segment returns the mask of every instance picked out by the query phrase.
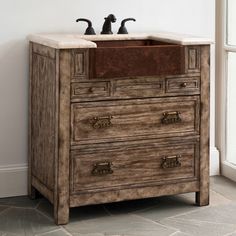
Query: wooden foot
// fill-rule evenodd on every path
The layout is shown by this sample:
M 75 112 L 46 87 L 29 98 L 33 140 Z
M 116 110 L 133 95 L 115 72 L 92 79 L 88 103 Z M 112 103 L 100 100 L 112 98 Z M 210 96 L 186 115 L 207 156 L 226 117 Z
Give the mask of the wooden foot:
M 199 206 L 205 206 L 209 205 L 209 192 L 207 191 L 202 192 L 200 191 L 201 192 L 196 192 L 196 204 Z
M 54 205 L 54 219 L 56 224 L 59 225 L 64 225 L 68 223 L 69 221 L 69 207 L 64 206 L 56 207 L 56 205 Z

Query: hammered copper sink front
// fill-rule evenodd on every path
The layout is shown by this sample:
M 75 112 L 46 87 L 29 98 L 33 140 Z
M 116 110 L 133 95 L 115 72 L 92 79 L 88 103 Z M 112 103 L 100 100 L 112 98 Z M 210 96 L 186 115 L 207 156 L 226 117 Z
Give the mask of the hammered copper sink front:
M 96 41 L 97 47 L 90 49 L 90 62 L 89 64 L 90 78 L 113 78 L 118 77 L 141 76 L 157 76 L 170 74 L 175 75 L 184 73 L 184 66 L 185 62 L 184 57 L 184 46 L 151 40 L 118 40 L 116 41 Z

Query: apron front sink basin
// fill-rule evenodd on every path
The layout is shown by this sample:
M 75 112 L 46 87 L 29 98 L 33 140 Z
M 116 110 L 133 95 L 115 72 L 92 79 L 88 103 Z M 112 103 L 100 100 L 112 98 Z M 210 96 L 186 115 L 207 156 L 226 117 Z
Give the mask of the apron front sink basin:
M 176 44 L 167 43 L 154 40 L 115 40 L 111 41 L 95 41 L 98 47 L 89 49 L 89 62 L 90 79 L 99 78 L 133 77 L 140 76 L 152 76 L 175 75 L 184 73 L 185 60 L 184 57 L 184 46 Z

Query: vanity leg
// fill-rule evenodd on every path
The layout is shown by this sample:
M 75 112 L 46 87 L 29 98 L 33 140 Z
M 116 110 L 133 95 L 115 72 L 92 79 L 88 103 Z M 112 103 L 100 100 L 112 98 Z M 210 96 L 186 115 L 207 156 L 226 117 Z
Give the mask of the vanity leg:
M 56 224 L 59 225 L 64 225 L 68 223 L 69 221 L 69 207 L 61 205 L 57 207 L 55 203 L 54 208 L 54 219 Z
M 71 68 L 71 64 L 72 56 L 70 50 L 57 50 L 56 56 L 58 64 L 57 65 L 57 82 L 59 90 L 58 92 L 59 104 L 57 102 L 58 108 L 58 122 L 57 129 L 56 133 L 58 134 L 58 150 L 56 150 L 57 154 L 54 161 L 55 165 L 54 184 L 54 217 L 56 225 L 63 225 L 69 223 L 70 193 L 70 188 L 69 190 L 70 182 L 70 136 L 70 84 L 69 82 L 71 77 L 71 72 L 69 68 Z
M 199 167 L 199 192 L 196 192 L 196 204 L 200 206 L 204 206 L 209 205 L 209 157 L 210 153 L 209 151 L 210 141 L 209 134 L 210 126 L 209 122 L 210 112 L 210 93 L 209 95 L 210 87 L 210 48 L 207 44 L 206 46 L 201 46 L 201 57 L 200 61 L 201 75 L 201 82 L 200 86 L 201 90 L 201 105 L 200 132 L 201 135 L 200 140 L 199 154 L 200 158 Z
M 209 191 L 207 190 L 204 191 L 196 192 L 196 204 L 199 206 L 205 206 L 209 205 Z

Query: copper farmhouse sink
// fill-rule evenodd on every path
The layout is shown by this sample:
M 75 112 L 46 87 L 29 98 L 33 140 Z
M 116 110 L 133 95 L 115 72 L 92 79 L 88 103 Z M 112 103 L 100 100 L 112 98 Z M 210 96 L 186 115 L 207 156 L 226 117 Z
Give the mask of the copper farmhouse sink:
M 112 41 L 95 41 L 97 48 L 90 49 L 89 57 L 90 62 L 89 64 L 90 78 L 112 78 L 121 77 L 144 76 L 153 76 L 182 74 L 184 71 L 184 46 L 176 44 L 167 43 L 153 40 L 116 40 Z

